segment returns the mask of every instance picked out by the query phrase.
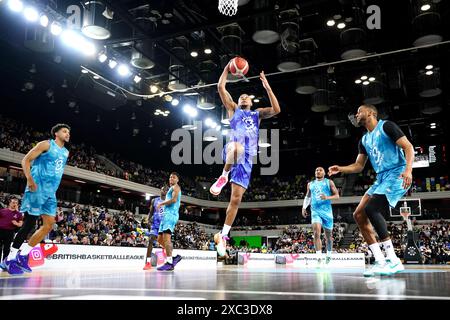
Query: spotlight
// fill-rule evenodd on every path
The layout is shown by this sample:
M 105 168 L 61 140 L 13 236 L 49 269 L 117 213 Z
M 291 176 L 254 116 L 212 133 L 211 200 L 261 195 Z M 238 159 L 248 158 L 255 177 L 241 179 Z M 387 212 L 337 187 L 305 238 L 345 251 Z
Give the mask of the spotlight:
M 62 27 L 60 23 L 58 22 L 53 22 L 50 28 L 51 33 L 56 36 L 60 35 L 62 32 Z
M 172 106 L 177 106 L 179 104 L 179 100 L 175 98 L 175 99 L 172 100 L 171 103 Z
M 94 75 L 93 78 L 97 80 L 101 78 L 97 75 Z
M 259 99 L 255 99 L 253 100 L 255 103 L 259 103 L 261 101 Z
M 42 16 L 41 14 L 40 21 L 40 25 L 43 27 L 47 27 L 49 22 L 49 21 L 48 17 L 44 14 Z
M 329 20 L 328 20 L 326 24 L 327 24 L 327 26 L 331 27 L 335 25 L 335 20 L 331 19 Z
M 130 71 L 127 65 L 123 64 L 122 64 L 118 67 L 118 71 L 119 75 L 124 77 L 130 75 Z
M 89 72 L 85 69 L 83 69 L 80 71 L 84 74 L 87 74 Z
M 371 81 L 371 82 L 376 80 L 375 77 L 371 77 L 367 80 Z
M 108 64 L 111 69 L 113 69 L 117 66 L 117 62 L 116 61 L 111 59 L 109 62 L 109 64 Z
M 366 80 L 369 78 L 367 76 L 363 75 L 363 77 L 362 75 L 360 79 L 362 80 Z
M 183 111 L 191 117 L 196 117 L 198 115 L 198 111 L 193 107 L 187 104 L 183 107 Z
M 356 79 L 358 80 L 355 80 L 356 85 L 357 84 L 361 84 L 362 80 L 360 79 Z
M 8 5 L 11 10 L 15 12 L 19 12 L 23 10 L 23 5 L 22 1 L 18 0 L 9 0 Z
M 338 24 L 337 27 L 338 29 L 342 29 L 346 27 L 346 24 L 342 22 Z
M 153 93 L 153 94 L 157 93 L 159 89 L 158 88 L 156 85 L 151 85 L 150 88 L 151 93 Z
M 91 55 L 95 54 L 96 50 L 95 45 L 91 42 L 89 41 L 80 34 L 72 30 L 65 30 L 62 34 L 62 39 L 64 43 L 68 46 L 73 48 L 87 55 Z
M 163 97 L 166 102 L 171 102 L 173 98 L 171 95 L 166 95 Z
M 249 97 L 252 99 L 256 98 L 255 97 L 255 95 L 250 95 Z
M 361 84 L 366 85 L 370 84 L 370 82 L 369 81 L 365 81 Z
M 433 65 L 428 65 L 424 68 L 427 70 L 429 70 L 433 69 Z
M 98 58 L 98 60 L 102 63 L 104 63 L 107 59 L 108 58 L 106 54 L 105 53 L 101 53 Z
M 26 7 L 24 10 L 24 15 L 26 19 L 27 20 L 31 22 L 35 22 L 37 21 L 39 17 L 39 13 L 38 12 L 35 8 L 31 7 Z
M 133 79 L 135 83 L 139 83 L 142 79 L 140 76 L 136 75 L 135 75 L 134 79 Z
M 198 52 L 196 51 L 191 51 L 190 55 L 195 58 L 196 57 L 198 56 Z
M 432 75 L 433 73 L 433 71 L 431 70 L 427 71 L 426 70 L 426 75 Z
M 211 118 L 207 118 L 206 120 L 205 118 L 205 125 L 209 127 L 211 127 L 211 126 L 213 122 Z
M 428 11 L 431 7 L 431 5 L 429 4 L 425 4 L 421 6 L 421 11 Z
M 436 126 L 436 123 L 431 123 L 430 126 Z
M 208 48 L 205 48 L 204 51 L 205 54 L 211 54 L 212 53 L 212 49 Z

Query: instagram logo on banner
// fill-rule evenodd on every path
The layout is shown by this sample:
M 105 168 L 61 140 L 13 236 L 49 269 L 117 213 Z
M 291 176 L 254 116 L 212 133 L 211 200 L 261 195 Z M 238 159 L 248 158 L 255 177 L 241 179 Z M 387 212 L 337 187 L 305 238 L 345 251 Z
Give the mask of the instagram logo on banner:
M 294 262 L 299 256 L 299 254 L 289 254 L 291 255 L 287 255 L 286 258 L 286 264 L 290 264 Z
M 38 266 L 40 266 L 44 264 L 44 257 L 42 251 L 40 247 L 35 247 L 30 251 L 28 263 L 31 268 Z

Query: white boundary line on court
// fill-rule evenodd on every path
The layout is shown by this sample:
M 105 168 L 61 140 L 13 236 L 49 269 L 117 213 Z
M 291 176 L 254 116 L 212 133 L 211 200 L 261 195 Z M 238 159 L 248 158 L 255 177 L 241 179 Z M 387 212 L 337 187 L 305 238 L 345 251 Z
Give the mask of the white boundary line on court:
M 288 292 L 254 291 L 223 290 L 199 289 L 156 289 L 146 288 L 142 289 L 136 288 L 100 288 L 78 287 L 71 288 L 67 287 L 8 287 L 8 289 L 29 290 L 55 290 L 68 291 L 72 290 L 95 291 L 128 291 L 151 292 L 175 292 L 198 293 L 216 293 L 243 294 L 266 295 L 298 296 L 309 296 L 332 297 L 339 297 L 358 298 L 362 297 L 367 298 L 401 299 L 414 299 L 437 300 L 450 300 L 450 296 L 443 296 L 401 295 L 378 294 L 348 293 L 324 293 L 302 292 Z

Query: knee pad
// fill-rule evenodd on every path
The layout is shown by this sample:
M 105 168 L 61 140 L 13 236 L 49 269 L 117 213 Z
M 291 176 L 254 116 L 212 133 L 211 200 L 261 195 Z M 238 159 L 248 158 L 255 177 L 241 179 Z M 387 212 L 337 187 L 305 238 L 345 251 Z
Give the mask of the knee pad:
M 389 205 L 387 199 L 384 195 L 374 195 L 369 201 L 365 209 L 366 214 L 378 235 L 380 240 L 388 238 L 389 236 L 386 223 L 384 216 L 385 216 Z

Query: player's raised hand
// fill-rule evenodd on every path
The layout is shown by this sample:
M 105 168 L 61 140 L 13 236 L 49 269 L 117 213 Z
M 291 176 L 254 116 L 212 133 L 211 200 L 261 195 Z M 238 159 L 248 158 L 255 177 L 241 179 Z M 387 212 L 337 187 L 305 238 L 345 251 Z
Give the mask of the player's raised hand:
M 331 176 L 339 173 L 340 171 L 339 166 L 335 165 L 331 166 L 330 166 L 328 170 L 328 175 Z
M 270 90 L 271 88 L 266 77 L 264 73 L 264 72 L 263 70 L 260 74 L 260 79 L 262 82 L 263 86 L 266 90 Z
M 411 186 L 412 180 L 412 172 L 409 170 L 405 170 L 400 176 L 403 180 L 403 189 L 407 189 Z

